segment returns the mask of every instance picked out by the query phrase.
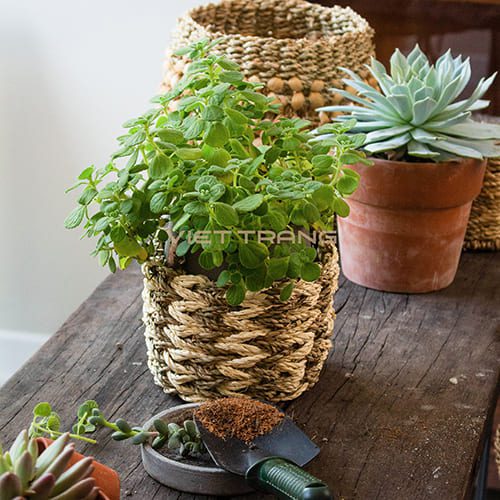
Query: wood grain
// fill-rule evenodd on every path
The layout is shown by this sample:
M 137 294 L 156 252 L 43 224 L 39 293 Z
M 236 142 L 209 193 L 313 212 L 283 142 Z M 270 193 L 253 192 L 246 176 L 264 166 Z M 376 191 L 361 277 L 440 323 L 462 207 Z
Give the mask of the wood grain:
M 327 481 L 339 499 L 460 499 L 470 497 L 475 468 L 498 389 L 499 303 L 500 254 L 464 254 L 456 281 L 451 287 L 439 293 L 409 296 L 371 291 L 342 280 L 336 300 L 335 348 L 316 387 L 288 406 L 287 410 L 323 449 L 309 468 L 311 472 Z M 133 423 L 142 423 L 158 411 L 179 403 L 177 399 L 165 395 L 154 384 L 147 368 L 141 321 L 141 277 L 138 267 L 107 278 L 50 340 L 0 391 L 0 435 L 4 443 L 9 443 L 20 428 L 30 425 L 32 407 L 39 401 L 50 401 L 69 427 L 76 407 L 84 399 L 95 398 L 110 417 L 124 416 Z M 98 445 L 77 446 L 80 450 L 117 469 L 122 479 L 124 497 L 143 499 L 190 499 L 194 497 L 161 487 L 147 476 L 142 468 L 139 449 L 125 443 L 114 443 L 100 430 Z

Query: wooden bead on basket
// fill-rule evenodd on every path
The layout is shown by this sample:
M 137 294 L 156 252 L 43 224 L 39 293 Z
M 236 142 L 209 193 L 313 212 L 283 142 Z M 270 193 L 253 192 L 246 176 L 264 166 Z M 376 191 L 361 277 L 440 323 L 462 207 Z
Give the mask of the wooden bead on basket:
M 186 59 L 172 55 L 174 50 L 200 39 L 221 40 L 213 49 L 213 53 L 222 54 L 238 63 L 246 78 L 264 83 L 264 87 L 260 91 L 266 94 L 272 93 L 286 97 L 287 105 L 282 107 L 281 113 L 285 116 L 297 116 L 308 119 L 314 124 L 319 124 L 320 118 L 313 103 L 321 99 L 312 93 L 320 93 L 326 105 L 333 104 L 330 88 L 343 88 L 342 78 L 346 75 L 339 69 L 339 65 L 360 73 L 374 54 L 373 31 L 365 19 L 347 7 L 329 7 L 298 0 L 225 0 L 193 8 L 179 20 L 167 57 L 171 60 L 176 71 L 181 72 Z M 169 90 L 171 83 L 166 76 L 162 89 Z

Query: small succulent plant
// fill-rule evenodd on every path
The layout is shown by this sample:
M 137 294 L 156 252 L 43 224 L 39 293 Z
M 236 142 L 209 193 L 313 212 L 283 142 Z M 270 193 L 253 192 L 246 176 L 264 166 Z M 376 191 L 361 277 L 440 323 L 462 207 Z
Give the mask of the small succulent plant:
M 112 422 L 107 419 L 99 407 L 97 402 L 93 400 L 87 400 L 78 407 L 76 423 L 72 426 L 72 434 L 68 434 L 71 438 L 81 440 L 95 445 L 97 441 L 86 436 L 93 433 L 100 427 L 108 428 L 113 431 L 111 438 L 117 441 L 129 440 L 134 444 L 141 444 L 150 441 L 153 448 L 159 449 L 166 445 L 169 449 L 178 450 L 179 455 L 184 456 L 197 457 L 206 451 L 193 420 L 185 420 L 180 426 L 176 423 L 168 423 L 159 419 L 154 422 L 154 430 L 147 430 L 140 427 L 132 426 L 123 418 L 119 418 Z M 34 418 L 29 431 L 29 437 L 37 437 L 46 435 L 53 439 L 63 434 L 60 430 L 61 423 L 58 415 L 47 402 L 37 403 L 33 411 Z
M 470 80 L 471 70 L 469 59 L 462 60 L 462 56 L 453 58 L 449 50 L 432 65 L 417 44 L 406 58 L 398 49 L 393 54 L 390 61 L 390 75 L 380 62 L 372 58 L 371 65 L 366 65 L 378 84 L 380 91 L 366 84 L 358 75 L 347 69 L 342 69 L 350 77 L 343 80 L 353 91 L 334 90 L 354 104 L 323 107 L 320 111 L 342 112 L 334 120 L 342 123 L 354 117 L 358 122 L 349 132 L 367 133 L 362 150 L 372 155 L 384 154 L 388 159 L 418 161 L 423 158 L 434 161 L 456 160 L 463 157 L 480 159 L 500 156 L 500 147 L 494 143 L 500 139 L 500 126 L 471 120 L 471 112 L 486 108 L 490 102 L 481 99 L 494 80 L 496 73 L 486 79 L 481 79 L 470 97 L 458 100 Z M 328 137 L 328 124 L 324 129 L 319 129 L 319 138 Z
M 0 450 L 0 500 L 21 499 L 42 500 L 48 499 L 61 500 L 85 499 L 89 500 L 97 498 L 99 490 L 90 476 L 93 470 L 91 457 L 85 458 L 68 468 L 69 462 L 74 452 L 74 445 L 69 442 L 69 433 L 63 434 L 39 455 L 36 439 L 30 439 L 27 430 L 23 430 L 17 437 L 10 449 L 4 453 Z
M 181 456 L 188 456 L 197 457 L 205 451 L 204 446 L 195 424 L 192 420 L 185 420 L 181 426 L 173 422 L 168 423 L 160 419 L 154 421 L 154 430 L 146 430 L 140 427 L 132 427 L 128 422 L 121 418 L 117 419 L 114 423 L 107 420 L 98 408 L 94 408 L 91 415 L 88 419 L 88 423 L 97 427 L 101 426 L 106 427 L 114 431 L 112 435 L 113 439 L 119 441 L 130 439 L 133 444 L 142 444 L 151 440 L 153 449 L 160 449 L 166 444 L 168 448 L 177 450 Z

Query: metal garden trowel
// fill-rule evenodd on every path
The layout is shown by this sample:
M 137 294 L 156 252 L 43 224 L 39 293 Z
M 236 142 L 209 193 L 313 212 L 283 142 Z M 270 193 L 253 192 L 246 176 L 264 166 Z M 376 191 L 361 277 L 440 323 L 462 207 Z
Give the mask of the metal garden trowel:
M 301 468 L 314 458 L 319 452 L 319 448 L 300 430 L 290 418 L 285 416 L 281 422 L 268 434 L 255 438 L 252 443 L 248 444 L 234 437 L 223 439 L 218 437 L 205 428 L 195 415 L 195 422 L 202 439 L 210 455 L 218 466 L 234 474 L 244 476 L 249 485 L 258 490 L 275 495 L 279 498 L 289 500 L 324 500 L 333 498 L 327 485 L 305 471 Z

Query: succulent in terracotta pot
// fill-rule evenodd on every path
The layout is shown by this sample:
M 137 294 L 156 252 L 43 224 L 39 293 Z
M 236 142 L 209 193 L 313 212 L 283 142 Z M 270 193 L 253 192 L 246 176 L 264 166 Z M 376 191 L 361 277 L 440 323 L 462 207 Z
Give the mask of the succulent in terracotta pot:
M 104 498 L 91 475 L 94 469 L 92 458 L 87 457 L 68 468 L 71 459 L 75 453 L 73 445 L 69 443 L 69 434 L 63 434 L 54 442 L 39 454 L 39 444 L 35 438 L 29 439 L 27 430 L 23 430 L 17 437 L 10 449 L 0 456 L 0 498 L 4 500 L 25 498 L 48 499 L 89 499 Z
M 490 103 L 482 98 L 496 76 L 481 79 L 469 97 L 460 98 L 471 78 L 470 62 L 460 56 L 453 58 L 449 50 L 432 65 L 417 45 L 406 58 L 398 49 L 391 58 L 389 72 L 375 58 L 367 67 L 377 82 L 379 89 L 372 88 L 351 71 L 345 70 L 348 76 L 344 80 L 353 92 L 338 90 L 352 104 L 320 108 L 324 111 L 341 112 L 333 121 L 343 123 L 354 118 L 358 121 L 351 131 L 366 134 L 362 148 L 375 162 L 371 168 L 358 163 L 352 167 L 361 177 L 360 187 L 349 199 L 350 216 L 338 222 L 342 268 L 346 276 L 354 282 L 371 288 L 397 292 L 425 292 L 444 288 L 452 282 L 456 273 L 472 201 L 480 193 L 485 167 L 485 158 L 500 156 L 500 126 L 492 124 L 474 122 L 471 113 L 484 108 Z M 329 138 L 329 124 L 318 129 L 318 139 Z
M 48 402 L 38 403 L 33 410 L 33 419 L 28 430 L 21 431 L 9 451 L 2 454 L 0 446 L 0 500 L 30 498 L 34 500 L 55 499 L 61 500 L 82 499 L 115 500 L 120 499 L 120 481 L 117 472 L 89 457 L 77 453 L 74 445 L 69 439 L 73 439 L 95 444 L 97 441 L 82 435 L 96 429 L 87 420 L 93 408 L 97 408 L 97 403 L 90 400 L 79 406 L 78 420 L 73 429 L 73 433 L 61 432 L 61 419 Z

